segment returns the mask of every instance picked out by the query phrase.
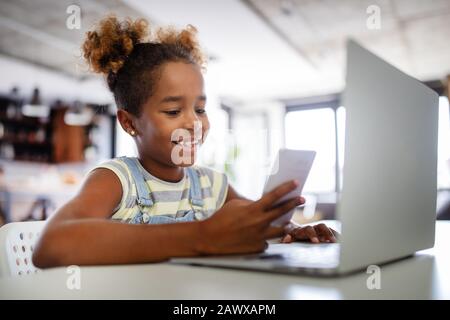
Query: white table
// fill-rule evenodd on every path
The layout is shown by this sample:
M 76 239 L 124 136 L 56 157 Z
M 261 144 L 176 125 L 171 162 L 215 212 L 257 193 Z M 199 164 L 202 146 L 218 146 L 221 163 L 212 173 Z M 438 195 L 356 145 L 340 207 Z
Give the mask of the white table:
M 414 257 L 381 266 L 381 290 L 367 290 L 366 281 L 370 275 L 363 272 L 340 278 L 313 278 L 304 276 L 273 274 L 257 272 L 174 265 L 166 263 L 120 266 L 81 267 L 81 288 L 69 290 L 66 283 L 69 276 L 66 272 L 66 268 L 58 268 L 44 271 L 39 274 L 26 276 L 19 278 L 0 278 L 0 300 L 5 299 L 380 299 L 450 299 L 450 222 L 437 222 L 435 248 L 418 252 Z

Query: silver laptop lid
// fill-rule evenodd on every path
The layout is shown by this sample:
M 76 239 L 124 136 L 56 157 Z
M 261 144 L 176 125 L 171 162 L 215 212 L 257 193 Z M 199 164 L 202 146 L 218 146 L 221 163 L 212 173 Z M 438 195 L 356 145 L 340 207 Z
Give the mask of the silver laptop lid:
M 410 255 L 416 251 L 433 246 L 436 211 L 437 171 L 438 95 L 423 84 L 398 70 L 363 48 L 353 41 L 347 43 L 347 76 L 343 102 L 346 112 L 345 162 L 343 176 L 343 188 L 337 212 L 342 225 L 341 252 L 339 271 L 344 272 Z

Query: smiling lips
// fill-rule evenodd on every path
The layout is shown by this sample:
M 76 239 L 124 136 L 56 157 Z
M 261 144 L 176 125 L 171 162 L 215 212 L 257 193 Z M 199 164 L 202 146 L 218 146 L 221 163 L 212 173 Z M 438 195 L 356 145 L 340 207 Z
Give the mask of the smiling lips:
M 190 148 L 198 146 L 200 144 L 200 140 L 195 140 L 185 141 L 181 140 L 183 141 L 173 141 L 171 142 L 177 145 L 182 145 L 180 146 Z

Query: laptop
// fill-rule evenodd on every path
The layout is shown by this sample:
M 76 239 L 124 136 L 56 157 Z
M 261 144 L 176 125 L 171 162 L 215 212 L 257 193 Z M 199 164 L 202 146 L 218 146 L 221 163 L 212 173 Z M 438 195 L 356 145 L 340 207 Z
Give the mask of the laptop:
M 172 263 L 296 274 L 327 275 L 340 275 L 364 269 L 371 265 L 378 265 L 408 257 L 420 250 L 434 247 L 436 210 L 437 174 L 438 95 L 419 81 L 405 74 L 350 39 L 347 43 L 347 63 L 346 88 L 343 97 L 343 105 L 346 110 L 345 162 L 343 173 L 343 187 L 338 200 L 336 212 L 340 227 L 341 235 L 338 243 L 313 244 L 296 242 L 288 244 L 271 243 L 264 253 L 255 254 L 171 259 Z

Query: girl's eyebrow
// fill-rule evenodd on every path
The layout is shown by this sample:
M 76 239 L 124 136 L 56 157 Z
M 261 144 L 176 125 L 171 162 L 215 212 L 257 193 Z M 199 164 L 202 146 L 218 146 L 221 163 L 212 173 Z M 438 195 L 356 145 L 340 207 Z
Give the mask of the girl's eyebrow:
M 160 104 L 164 103 L 173 102 L 178 102 L 184 99 L 183 98 L 182 96 L 167 96 L 163 98 L 160 102 Z
M 160 102 L 160 104 L 164 103 L 173 102 L 178 102 L 184 99 L 184 97 L 182 96 L 165 96 Z M 198 96 L 197 99 L 199 101 L 206 101 L 206 96 L 204 95 L 200 95 L 202 96 Z

